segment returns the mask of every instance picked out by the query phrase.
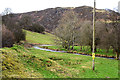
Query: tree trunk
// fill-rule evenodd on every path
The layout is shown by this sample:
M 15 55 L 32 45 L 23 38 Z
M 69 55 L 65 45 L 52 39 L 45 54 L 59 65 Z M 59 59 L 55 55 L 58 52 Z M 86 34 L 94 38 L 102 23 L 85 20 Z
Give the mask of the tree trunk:
M 70 44 L 68 42 L 68 50 L 70 50 Z
M 115 51 L 113 48 L 113 53 L 114 55 Z
M 118 50 L 116 52 L 116 59 L 119 60 L 120 52 L 120 48 L 118 46 Z
M 83 46 L 82 50 L 85 51 L 85 47 L 84 49 L 85 46 Z
M 82 46 L 80 46 L 80 51 L 82 51 Z
M 74 43 L 75 39 L 73 34 L 73 36 L 72 47 L 71 49 L 74 50 Z M 74 32 L 73 33 L 74 35 Z
M 95 52 L 97 52 L 97 49 L 95 45 Z
M 74 45 L 73 43 L 71 50 L 74 50 Z
M 109 53 L 109 49 L 107 47 L 106 53 Z
M 93 50 L 93 48 L 91 44 L 91 53 Z
M 120 53 L 116 52 L 116 59 L 119 60 L 119 54 Z
M 74 46 L 72 46 L 71 50 L 75 49 L 74 48 Z
M 66 49 L 69 47 L 65 46 L 65 50 Z
M 87 45 L 86 50 L 86 52 L 89 50 Z

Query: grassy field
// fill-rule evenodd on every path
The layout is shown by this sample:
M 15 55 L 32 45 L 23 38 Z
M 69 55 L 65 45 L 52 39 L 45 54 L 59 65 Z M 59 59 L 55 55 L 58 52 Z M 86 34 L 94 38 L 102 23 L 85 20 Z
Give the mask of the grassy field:
M 3 77 L 23 78 L 118 78 L 118 62 L 117 60 L 101 58 L 96 58 L 95 61 L 95 71 L 92 71 L 92 57 L 88 56 L 71 54 L 65 53 L 52 52 L 39 50 L 32 48 L 25 48 L 23 44 L 21 45 L 14 45 L 14 47 L 10 48 L 6 48 L 0 49 L 1 53 L 2 51 L 3 67 L 2 65 L 3 73 Z M 52 35 L 47 33 L 45 34 L 41 34 L 28 31 L 27 32 L 27 41 L 30 43 L 50 44 L 53 44 Z M 44 41 L 43 39 L 44 37 Z
M 54 35 L 53 35 L 49 33 L 44 32 L 46 33 L 44 34 L 42 34 L 38 33 L 25 30 L 26 32 L 26 38 L 27 42 L 31 43 L 35 43 L 46 44 L 54 44 L 54 40 L 52 39 L 54 39 Z
M 3 51 L 3 55 L 5 59 L 4 58 L 3 67 L 3 75 L 9 77 L 27 77 L 52 78 L 104 78 L 108 77 L 113 78 L 117 78 L 118 76 L 118 61 L 116 60 L 100 58 L 96 58 L 95 65 L 96 63 L 95 71 L 92 71 L 92 59 L 90 56 L 76 55 L 73 54 L 63 53 L 49 52 L 40 50 L 32 49 L 34 48 L 27 49 L 21 46 L 15 46 L 11 48 L 5 48 L 1 51 Z M 16 66 L 13 66 L 14 65 Z

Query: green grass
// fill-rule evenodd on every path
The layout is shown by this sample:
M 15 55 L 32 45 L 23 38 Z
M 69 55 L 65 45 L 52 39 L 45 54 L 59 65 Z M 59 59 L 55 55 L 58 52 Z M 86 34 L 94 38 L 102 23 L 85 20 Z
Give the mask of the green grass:
M 21 46 L 16 46 L 12 48 L 6 49 L 3 49 L 3 53 L 5 51 L 7 54 L 11 52 L 15 55 L 18 55 L 16 56 L 19 60 L 20 58 L 19 65 L 22 65 L 24 71 L 26 68 L 27 70 L 26 74 L 27 73 L 28 75 L 28 71 L 35 75 L 34 76 L 34 77 L 47 78 L 104 78 L 108 77 L 113 78 L 117 78 L 118 76 L 118 61 L 116 60 L 101 58 L 96 58 L 95 61 L 95 71 L 92 71 L 92 57 L 89 56 L 77 55 L 65 53 L 61 53 L 45 51 L 33 49 L 34 48 L 27 49 Z M 10 73 L 4 73 L 12 69 L 13 70 L 12 68 L 3 71 L 3 75 L 5 74 L 10 75 Z M 14 75 L 16 70 L 12 71 L 11 72 L 11 76 Z M 23 70 L 21 73 L 22 74 L 18 74 L 19 76 L 25 74 Z M 7 60 L 6 59 L 7 63 L 12 63 Z M 35 76 L 36 73 L 39 73 L 39 75 Z M 18 64 L 16 63 L 12 62 L 14 63 L 12 64 Z M 17 67 L 21 68 L 18 66 L 17 66 Z M 19 71 L 18 69 L 17 71 Z M 26 75 L 25 77 L 27 77 Z M 30 73 L 29 74 L 30 76 Z
M 11 48 L 6 48 L 0 49 L 0 50 L 2 53 L 2 61 L 3 59 L 2 64 L 2 77 L 5 78 L 28 78 L 33 77 L 31 78 L 37 77 L 35 78 L 40 77 L 41 77 L 41 74 L 37 72 L 33 72 L 35 73 L 31 72 L 33 71 L 33 68 L 30 67 L 30 65 L 28 69 L 26 66 L 19 56 L 20 56 L 25 53 L 28 52 L 28 51 L 21 46 L 15 46 Z M 29 70 L 30 69 L 32 70 Z
M 2 74 L 3 72 L 3 77 L 5 77 L 12 78 L 10 77 L 17 78 L 104 78 L 108 77 L 113 78 L 118 78 L 118 62 L 117 60 L 101 58 L 96 57 L 95 60 L 95 71 L 92 70 L 92 57 L 90 56 L 79 55 L 64 53 L 52 52 L 39 50 L 32 48 L 25 48 L 23 44 L 21 45 L 14 45 L 14 47 L 8 48 L 4 48 L 0 49 L 1 52 L 2 50 L 2 59 L 4 59 L 3 64 L 5 66 L 2 66 L 3 69 Z M 54 36 L 48 33 L 44 34 L 35 33 L 35 32 L 26 31 L 27 33 L 27 37 L 26 37 L 28 42 L 31 43 L 50 44 L 54 44 L 53 41 Z M 54 49 L 61 48 L 60 46 L 59 46 L 49 46 L 52 48 L 56 48 Z M 76 47 L 76 49 L 79 49 L 79 47 Z M 63 48 L 62 50 L 64 50 Z
M 95 67 L 96 65 L 96 69 L 93 73 L 92 68 L 92 57 L 89 56 L 77 55 L 65 53 L 60 53 L 48 52 L 39 50 L 31 49 L 30 52 L 35 53 L 31 55 L 35 55 L 35 56 L 47 59 L 53 62 L 53 61 L 62 68 L 62 71 L 64 71 L 70 76 L 68 77 L 81 78 L 102 78 L 109 77 L 113 78 L 118 77 L 118 62 L 117 60 L 113 60 L 101 58 L 96 58 L 95 65 L 96 63 Z M 50 70 L 53 68 L 58 68 L 54 66 L 50 66 L 52 67 L 47 70 L 51 69 Z M 60 74 L 60 72 L 55 71 L 56 74 Z M 68 70 L 68 74 L 67 72 Z M 38 54 L 39 53 L 41 54 Z
M 18 71 L 23 69 L 24 70 L 20 72 L 22 73 L 16 74 L 18 75 L 24 77 L 28 77 L 27 75 L 30 74 L 28 75 L 32 74 L 32 76 L 28 76 L 30 77 L 45 78 L 104 78 L 108 77 L 113 78 L 117 78 L 118 76 L 118 61 L 116 60 L 101 58 L 96 58 L 95 61 L 95 71 L 92 71 L 92 57 L 89 56 L 79 55 L 64 53 L 52 52 L 39 50 L 32 48 L 27 49 L 21 46 L 15 46 L 15 47 L 7 49 L 6 48 L 1 51 L 5 52 L 4 51 L 5 50 L 6 53 L 3 54 L 9 53 L 12 52 L 12 54 L 17 55 L 12 57 L 17 57 L 15 58 L 19 59 L 19 65 L 22 65 L 22 68 L 16 65 L 16 66 L 20 68 L 16 70 L 13 69 L 12 68 L 3 71 L 3 75 L 5 75 L 5 74 L 9 77 L 10 77 L 15 74 L 15 71 Z M 10 70 L 12 69 L 11 73 L 11 74 L 6 73 L 10 71 Z M 7 60 L 6 59 L 7 63 L 12 63 Z M 14 65 L 16 64 L 18 64 L 13 62 Z M 22 76 L 25 74 L 26 73 L 26 76 Z M 5 67 L 7 67 L 6 64 Z M 10 66 L 13 67 L 15 67 L 14 66 Z M 26 72 L 23 72 L 25 71 L 26 69 Z M 29 72 L 31 73 L 28 73 Z M 40 74 L 37 74 L 38 73 Z
M 74 50 L 72 51 L 83 52 L 88 54 L 92 54 L 92 53 L 89 47 L 85 46 L 84 47 L 83 45 L 84 49 L 83 51 L 80 51 L 81 46 L 74 46 Z M 98 49 L 97 48 L 97 52 L 94 53 L 103 55 L 112 56 L 116 56 L 116 54 L 114 54 L 112 50 L 109 50 L 109 53 L 106 53 L 106 50 L 102 49 Z M 48 48 L 53 49 L 57 49 L 65 51 L 67 51 L 67 49 L 63 48 L 61 47 L 63 46 L 47 46 Z M 98 51 L 99 50 L 99 53 Z
M 54 39 L 53 41 L 54 37 L 52 34 L 45 32 L 45 34 L 38 33 L 25 30 L 26 34 L 26 38 L 27 42 L 31 43 L 35 43 L 46 44 L 54 44 Z

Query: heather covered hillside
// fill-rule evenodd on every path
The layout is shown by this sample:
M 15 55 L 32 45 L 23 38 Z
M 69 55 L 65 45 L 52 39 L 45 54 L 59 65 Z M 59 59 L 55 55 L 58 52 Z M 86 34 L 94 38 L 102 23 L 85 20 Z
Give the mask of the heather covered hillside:
M 32 18 L 32 22 L 37 22 L 41 24 L 43 26 L 48 30 L 50 30 L 50 31 L 58 26 L 59 22 L 58 22 L 62 17 L 64 13 L 64 12 L 72 10 L 77 13 L 78 13 L 79 16 L 77 17 L 81 20 L 92 20 L 92 16 L 93 8 L 88 6 L 83 6 L 79 7 L 74 7 L 76 8 L 70 7 L 63 7 L 49 8 L 44 10 L 38 11 L 29 12 L 25 13 L 15 14 L 13 16 L 16 21 L 18 21 L 25 15 L 30 16 Z M 99 20 L 104 21 L 106 18 L 107 22 L 108 20 L 109 22 L 112 15 L 111 14 L 113 13 L 118 16 L 119 19 L 120 15 L 117 13 L 111 10 L 97 9 L 96 10 L 96 20 Z

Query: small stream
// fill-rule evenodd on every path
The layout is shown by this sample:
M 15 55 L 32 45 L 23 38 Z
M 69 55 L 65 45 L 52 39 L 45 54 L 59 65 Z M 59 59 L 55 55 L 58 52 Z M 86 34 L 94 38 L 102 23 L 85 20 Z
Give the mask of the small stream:
M 39 46 L 32 46 L 36 49 L 47 51 L 53 52 L 57 52 L 68 53 L 65 51 L 57 51 L 48 49 L 37 47 Z M 91 56 L 89 55 L 83 54 L 73 53 L 76 55 L 80 55 Z M 114 58 L 103 57 L 99 57 L 99 58 L 103 58 L 112 59 L 116 59 Z M 42 46 L 53 46 L 51 45 L 39 45 Z M 97 57 L 99 56 L 95 56 Z
M 67 51 L 57 51 L 48 49 L 37 47 L 39 46 L 34 46 L 35 49 L 38 49 L 46 51 L 55 52 L 61 52 L 65 53 Z

